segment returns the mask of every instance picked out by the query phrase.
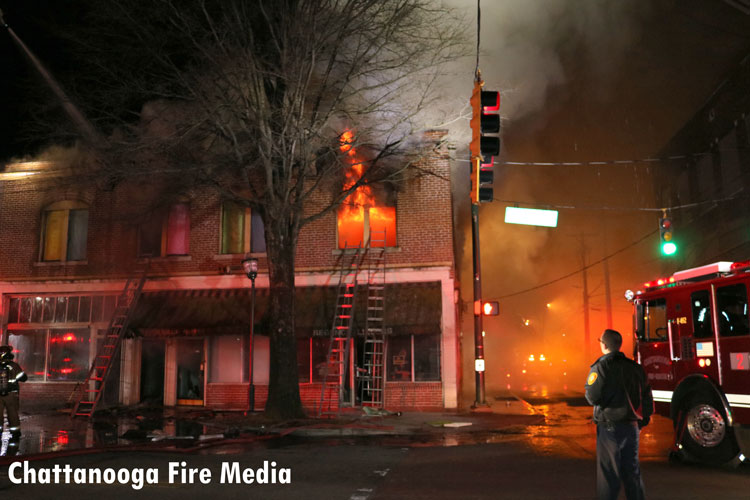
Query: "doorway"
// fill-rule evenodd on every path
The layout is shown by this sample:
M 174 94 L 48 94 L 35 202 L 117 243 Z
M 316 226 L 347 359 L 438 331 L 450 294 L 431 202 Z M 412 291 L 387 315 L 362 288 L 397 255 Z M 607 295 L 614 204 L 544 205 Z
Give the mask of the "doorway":
M 149 404 L 158 405 L 163 404 L 164 398 L 165 349 L 165 341 L 162 339 L 157 339 L 143 338 L 141 346 L 140 402 Z
M 179 339 L 176 350 L 177 384 L 177 405 L 202 406 L 204 403 L 204 370 L 205 366 L 204 357 L 204 339 Z

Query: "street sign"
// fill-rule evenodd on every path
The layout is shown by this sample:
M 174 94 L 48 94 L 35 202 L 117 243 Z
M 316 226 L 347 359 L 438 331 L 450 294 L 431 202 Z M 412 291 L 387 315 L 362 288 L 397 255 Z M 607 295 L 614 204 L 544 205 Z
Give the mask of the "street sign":
M 557 227 L 558 212 L 554 210 L 548 210 L 512 207 L 506 207 L 505 218 L 505 223 L 550 227 Z

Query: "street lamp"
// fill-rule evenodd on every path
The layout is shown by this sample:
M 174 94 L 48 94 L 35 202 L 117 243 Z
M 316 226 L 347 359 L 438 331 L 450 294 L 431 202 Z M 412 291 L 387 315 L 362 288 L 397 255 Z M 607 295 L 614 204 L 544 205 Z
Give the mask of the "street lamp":
M 247 254 L 245 259 L 242 260 L 242 266 L 247 276 L 251 281 L 251 307 L 250 330 L 249 382 L 248 393 L 248 410 L 252 412 L 255 406 L 255 390 L 253 378 L 254 338 L 254 320 L 255 298 L 255 280 L 258 274 L 258 259 Z

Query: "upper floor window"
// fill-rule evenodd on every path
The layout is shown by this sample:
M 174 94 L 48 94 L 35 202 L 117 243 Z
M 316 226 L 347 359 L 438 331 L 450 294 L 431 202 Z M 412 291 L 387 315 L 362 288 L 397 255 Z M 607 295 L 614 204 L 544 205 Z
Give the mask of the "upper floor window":
M 88 209 L 83 203 L 72 201 L 65 201 L 51 204 L 43 213 L 41 247 L 41 260 L 47 262 L 82 261 L 86 259 L 86 251 L 88 220 Z
M 183 201 L 170 205 L 169 210 L 159 211 L 139 228 L 138 255 L 143 257 L 150 256 L 155 257 L 189 255 L 190 227 L 190 214 L 189 205 Z
M 233 202 L 227 201 L 222 204 L 221 219 L 221 233 L 220 254 L 266 253 L 266 249 L 263 220 L 259 215 L 251 212 L 249 207 L 245 207 Z
M 366 245 L 369 236 L 372 240 L 371 247 L 395 247 L 397 243 L 396 232 L 396 211 L 395 194 L 389 185 L 378 184 L 376 185 L 365 185 L 359 188 L 348 197 L 338 209 L 337 220 L 338 248 Z

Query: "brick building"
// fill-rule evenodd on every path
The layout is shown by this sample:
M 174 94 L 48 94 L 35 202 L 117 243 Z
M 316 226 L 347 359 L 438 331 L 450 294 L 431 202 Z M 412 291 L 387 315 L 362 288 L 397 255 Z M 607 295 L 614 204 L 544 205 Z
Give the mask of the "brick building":
M 3 344 L 10 344 L 29 377 L 22 390 L 23 402 L 62 407 L 85 379 L 127 279 L 149 262 L 148 277 L 129 324 L 133 335 L 122 343 L 104 399 L 111 404 L 195 405 L 215 409 L 246 409 L 250 373 L 256 389 L 255 408 L 262 409 L 267 393 L 269 366 L 269 325 L 266 317 L 268 282 L 262 221 L 248 210 L 224 201 L 211 190 L 192 191 L 153 208 L 154 179 L 134 179 L 110 187 L 71 181 L 67 162 L 6 163 L 0 171 L 0 328 Z M 386 252 L 386 290 L 385 294 L 386 366 L 385 406 L 389 409 L 454 408 L 458 403 L 459 377 L 452 220 L 449 155 L 442 144 L 443 132 L 430 132 L 425 140 L 435 144 L 434 152 L 421 166 L 438 175 L 413 178 L 388 196 L 387 208 L 392 216 Z M 296 255 L 296 297 L 295 324 L 298 347 L 298 367 L 303 404 L 310 412 L 318 403 L 335 305 L 336 264 L 341 255 L 340 210 L 316 220 L 302 229 Z M 248 254 L 260 259 L 254 302 L 240 261 Z M 362 335 L 355 335 L 352 371 L 361 350 Z M 255 303 L 252 347 L 250 340 L 250 302 Z M 366 212 L 365 221 L 356 231 L 369 235 Z M 358 319 L 354 329 L 360 332 L 362 325 Z
M 742 261 L 750 258 L 748 195 L 750 186 L 750 54 L 732 69 L 705 104 L 683 126 L 661 152 L 660 156 L 674 158 L 664 163 L 656 173 L 655 194 L 660 206 L 681 208 L 671 211 L 675 238 L 679 248 L 677 254 L 668 260 L 662 258 L 663 274 L 718 261 Z

